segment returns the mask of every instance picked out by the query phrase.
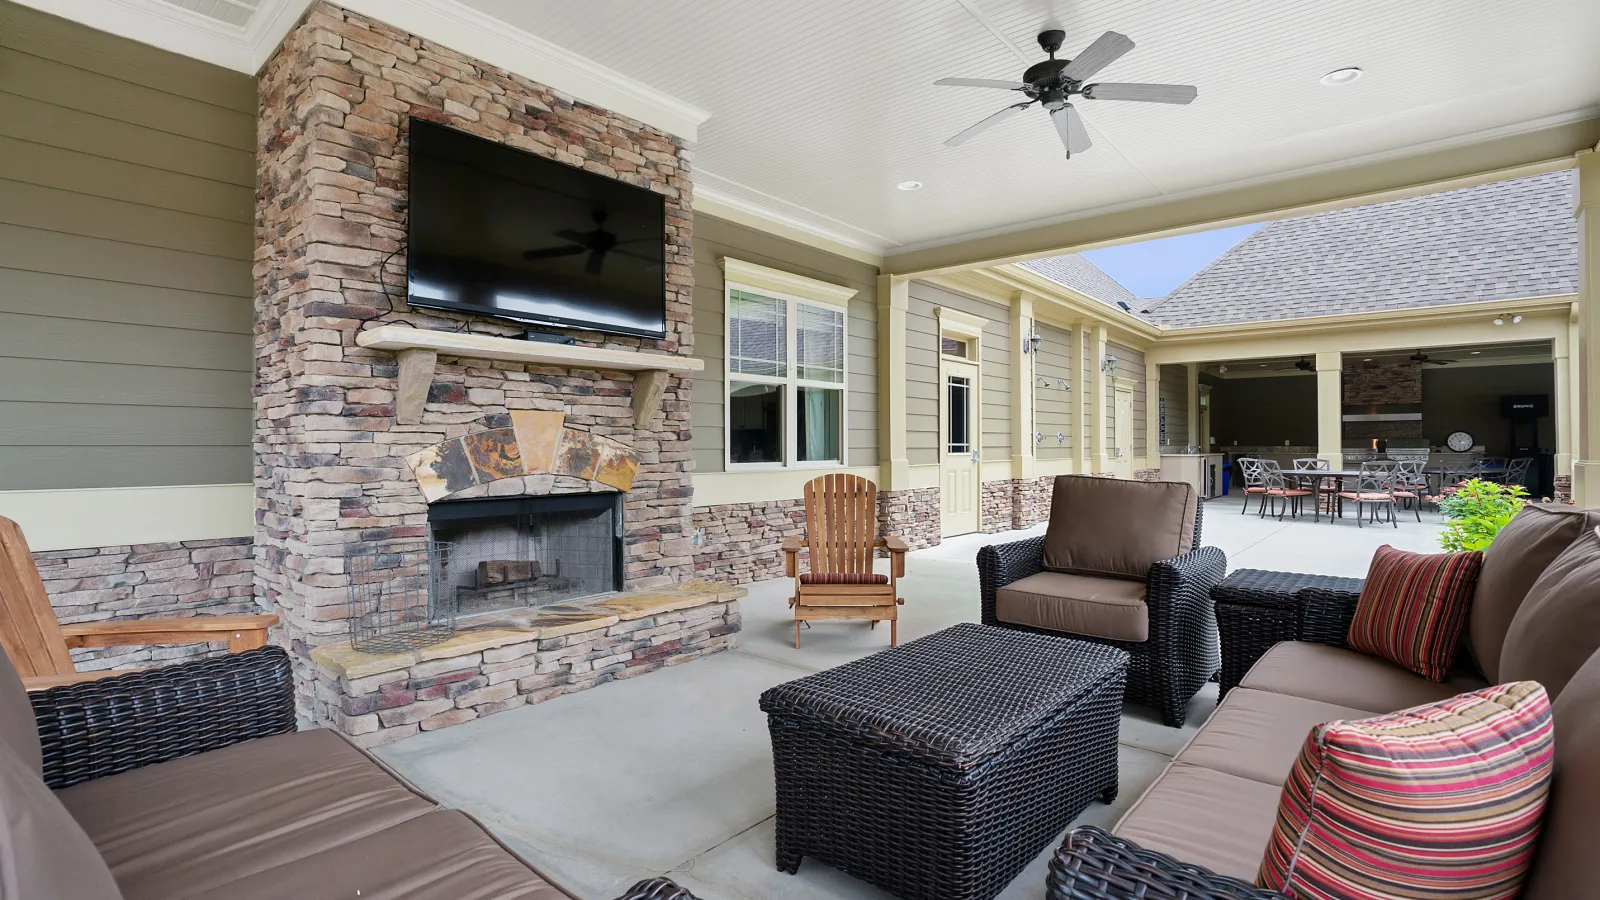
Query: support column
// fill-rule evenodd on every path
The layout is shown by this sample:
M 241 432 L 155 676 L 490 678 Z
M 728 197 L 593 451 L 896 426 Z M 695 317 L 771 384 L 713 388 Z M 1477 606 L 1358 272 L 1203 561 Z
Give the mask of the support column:
M 1072 432 L 1074 467 L 1079 474 L 1088 474 L 1093 471 L 1091 458 L 1092 434 L 1089 411 L 1093 394 L 1092 381 L 1088 368 L 1091 351 L 1088 345 L 1088 330 L 1086 321 L 1080 320 L 1071 329 L 1071 339 L 1073 343 L 1073 362 L 1075 373 L 1072 383 L 1072 388 L 1076 395 Z
M 1115 468 L 1108 454 L 1106 424 L 1110 400 L 1108 394 L 1110 380 L 1104 366 L 1107 350 L 1107 328 L 1105 324 L 1096 322 L 1093 329 L 1093 342 L 1092 363 L 1095 367 L 1093 375 L 1094 395 L 1092 399 L 1090 417 L 1092 424 L 1090 435 L 1093 442 L 1091 456 L 1094 466 L 1091 473 L 1111 472 Z
M 880 490 L 906 490 L 909 486 L 909 465 L 907 447 L 906 393 L 906 357 L 907 345 L 906 324 L 909 301 L 909 280 L 886 275 L 878 277 L 878 315 L 877 328 L 879 431 L 878 439 L 880 464 L 879 483 Z
M 1199 423 L 1200 419 L 1199 410 L 1199 363 L 1186 363 L 1186 424 L 1187 444 L 1200 447 Z M 1201 453 L 1206 449 L 1201 447 Z
M 1024 293 L 1018 293 L 1011 307 L 1010 320 L 1014 343 L 1014 371 L 1011 414 L 1012 420 L 1012 479 L 1030 479 L 1034 475 L 1036 453 L 1034 403 L 1036 383 L 1036 363 L 1029 340 L 1034 328 L 1034 297 Z
M 1571 477 L 1573 456 L 1573 405 L 1571 401 L 1572 384 L 1571 379 L 1572 369 L 1569 340 L 1559 339 L 1554 343 L 1553 370 L 1554 395 L 1552 406 L 1555 428 L 1554 473 L 1556 477 Z
M 1161 463 L 1160 424 L 1161 411 L 1160 404 L 1160 364 L 1152 364 L 1147 361 L 1145 389 L 1145 403 L 1147 423 L 1146 446 L 1146 468 L 1160 468 Z
M 1342 354 L 1337 351 L 1316 352 L 1318 457 L 1328 461 L 1331 467 L 1336 470 L 1343 469 L 1342 448 Z
M 1600 152 L 1585 150 L 1577 154 L 1577 186 L 1575 207 L 1579 244 L 1578 315 L 1578 343 L 1570 350 L 1578 359 L 1577 397 L 1579 418 L 1574 422 L 1573 499 L 1578 506 L 1587 508 L 1600 507 L 1600 416 L 1594 407 L 1600 400 Z

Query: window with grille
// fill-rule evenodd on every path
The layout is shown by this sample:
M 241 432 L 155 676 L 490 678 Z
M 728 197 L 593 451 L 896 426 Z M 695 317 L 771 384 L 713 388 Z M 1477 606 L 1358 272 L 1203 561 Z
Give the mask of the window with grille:
M 728 291 L 727 422 L 728 464 L 762 466 L 842 464 L 844 458 L 844 436 L 846 364 L 846 319 L 845 308 L 730 287 Z

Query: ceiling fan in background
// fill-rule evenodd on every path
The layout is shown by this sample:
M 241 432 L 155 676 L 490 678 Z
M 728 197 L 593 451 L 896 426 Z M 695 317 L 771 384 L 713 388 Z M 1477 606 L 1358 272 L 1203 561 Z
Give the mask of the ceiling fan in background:
M 1459 361 L 1452 359 L 1432 359 L 1420 349 L 1416 353 L 1407 358 L 1411 361 L 1420 364 L 1447 365 Z
M 1029 99 L 1006 107 L 962 131 L 945 142 L 946 146 L 957 146 L 1037 103 L 1049 111 L 1068 158 L 1089 149 L 1091 142 L 1080 113 L 1068 99 L 1075 96 L 1090 100 L 1114 100 L 1178 104 L 1187 104 L 1196 98 L 1197 88 L 1187 85 L 1132 83 L 1087 83 L 1089 79 L 1133 48 L 1135 43 L 1123 34 L 1109 31 L 1100 36 L 1074 60 L 1056 59 L 1055 54 L 1066 38 L 1063 30 L 1047 30 L 1038 35 L 1037 40 L 1050 58 L 1030 66 L 1023 74 L 1021 82 L 966 78 L 946 78 L 936 81 L 935 85 L 991 88 L 1018 92 Z
M 1279 365 L 1271 367 L 1268 371 L 1286 371 L 1290 369 L 1294 369 L 1303 372 L 1310 372 L 1315 371 L 1315 363 L 1310 360 L 1306 357 L 1302 357 L 1291 365 Z
M 612 252 L 647 260 L 651 258 L 617 248 L 627 244 L 641 243 L 651 239 L 619 240 L 615 234 L 606 230 L 604 226 L 609 212 L 603 207 L 597 207 L 590 215 L 596 226 L 594 230 L 583 232 L 572 229 L 563 229 L 555 234 L 571 243 L 565 245 L 524 251 L 523 256 L 525 260 L 549 259 L 588 253 L 589 255 L 584 267 L 586 274 L 600 275 L 607 254 Z

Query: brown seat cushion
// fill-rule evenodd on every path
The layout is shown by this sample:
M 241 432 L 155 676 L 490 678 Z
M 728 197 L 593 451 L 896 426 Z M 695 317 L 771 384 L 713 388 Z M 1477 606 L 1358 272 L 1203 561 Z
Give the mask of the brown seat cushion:
M 234 880 L 290 863 L 431 812 L 438 805 L 414 792 L 333 731 L 318 729 L 260 739 L 64 788 L 58 796 L 99 849 L 127 900 L 180 900 L 204 894 Z
M 1288 695 L 1239 687 L 1231 690 L 1206 722 L 1177 756 L 1175 760 L 1263 783 L 1282 786 L 1312 727 L 1337 719 L 1357 719 L 1371 717 L 1374 712 Z
M 1549 803 L 1543 819 L 1540 841 L 1524 896 L 1530 900 L 1591 900 L 1600 887 L 1600 853 L 1595 852 L 1600 840 L 1600 822 L 1595 813 L 1600 807 L 1600 653 L 1596 653 L 1575 673 L 1552 708 L 1555 725 L 1555 772 Z
M 441 809 L 295 861 L 227 883 L 202 896 L 216 900 L 281 900 L 285 898 L 350 898 L 354 900 L 565 900 L 569 897 L 500 845 L 477 823 L 459 811 Z
M 1277 785 L 1267 784 L 1189 764 L 1174 762 L 1125 815 L 1113 832 L 1145 847 L 1172 855 L 1183 862 L 1202 866 L 1218 873 L 1249 881 L 1254 879 L 1273 829 L 1282 789 Z
M 1568 680 L 1600 646 L 1600 536 L 1598 528 L 1585 531 L 1557 556 L 1534 583 L 1508 628 L 1499 662 L 1499 680 L 1533 680 L 1542 684 L 1553 699 L 1559 696 Z
M 25 688 L 18 673 L 4 652 L 0 650 L 0 745 L 10 749 L 25 764 L 42 777 L 42 751 L 35 717 Z
M 1469 617 L 1468 634 L 1473 657 L 1488 681 L 1498 683 L 1499 663 L 1503 644 L 1512 619 L 1534 583 L 1555 558 L 1580 535 L 1588 518 L 1584 511 L 1572 507 L 1553 505 L 1530 505 L 1517 515 L 1499 532 L 1486 550 Z
M 1185 554 L 1192 550 L 1197 498 L 1190 484 L 1175 482 L 1141 482 L 1083 476 L 1058 476 L 1055 481 L 1049 522 L 1044 541 L 1043 568 L 1056 572 L 1146 580 L 1151 564 Z
M 1142 642 L 1148 639 L 1149 629 L 1145 584 L 1136 581 L 1051 572 L 1040 572 L 1007 585 L 996 592 L 996 618 L 1008 623 L 1120 641 Z
M 7 746 L 0 742 L 0 900 L 40 900 L 45 897 L 78 900 L 120 900 L 121 894 L 107 865 L 84 832 L 44 782 L 34 762 L 25 762 Z
M 1485 682 L 1474 673 L 1459 668 L 1445 683 L 1433 682 L 1384 660 L 1339 647 L 1308 642 L 1284 642 L 1273 647 L 1250 670 L 1241 681 L 1242 687 L 1286 694 L 1379 713 L 1391 712 L 1443 699 L 1486 686 Z

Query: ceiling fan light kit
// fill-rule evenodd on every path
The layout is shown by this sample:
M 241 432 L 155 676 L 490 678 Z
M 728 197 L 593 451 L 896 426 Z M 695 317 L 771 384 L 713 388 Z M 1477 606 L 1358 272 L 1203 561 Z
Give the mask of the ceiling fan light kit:
M 1038 42 L 1050 58 L 1030 66 L 1019 83 L 991 79 L 947 78 L 936 81 L 936 85 L 998 89 L 1019 92 L 1028 99 L 1003 108 L 953 136 L 945 142 L 948 147 L 961 144 L 1037 103 L 1048 110 L 1067 157 L 1086 151 L 1092 143 L 1080 112 L 1070 99 L 1076 97 L 1091 101 L 1099 100 L 1186 104 L 1196 99 L 1197 88 L 1187 85 L 1128 83 L 1092 83 L 1088 80 L 1132 49 L 1135 43 L 1122 34 L 1108 30 L 1072 60 L 1058 59 L 1054 56 L 1065 40 L 1065 31 L 1048 30 L 1038 34 Z

